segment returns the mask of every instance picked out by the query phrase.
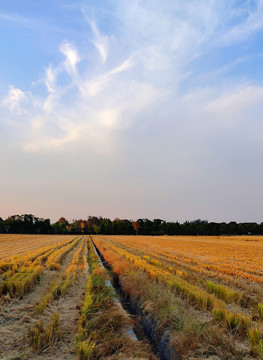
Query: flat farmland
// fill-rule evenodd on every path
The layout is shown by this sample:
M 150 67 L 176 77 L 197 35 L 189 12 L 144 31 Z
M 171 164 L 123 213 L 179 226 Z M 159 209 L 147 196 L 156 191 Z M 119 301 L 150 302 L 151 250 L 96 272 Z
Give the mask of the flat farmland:
M 0 359 L 8 360 L 15 359 L 50 359 L 66 360 L 81 359 L 121 359 L 138 358 L 148 360 L 156 359 L 147 342 L 136 338 L 131 327 L 132 320 L 120 305 L 117 295 L 109 284 L 110 276 L 107 271 L 100 263 L 90 236 L 53 236 L 15 235 L 2 235 L 0 243 L 1 249 L 0 272 Z
M 107 359 L 112 360 L 123 359 L 167 360 L 222 359 L 263 359 L 263 293 L 262 289 L 263 269 L 263 237 L 251 236 L 231 237 L 143 236 L 69 235 L 64 236 L 22 235 L 0 235 L 0 359 L 67 359 Z
M 131 298 L 137 296 L 138 301 L 143 298 L 148 313 L 159 319 L 160 324 L 164 321 L 170 332 L 170 342 L 175 350 L 185 358 L 191 357 L 208 358 L 209 355 L 227 359 L 263 358 L 263 341 L 262 330 L 263 308 L 263 237 L 257 236 L 223 237 L 198 237 L 180 236 L 170 237 L 162 236 L 158 237 L 148 236 L 98 236 L 93 240 L 107 262 L 111 264 L 113 271 L 118 274 L 124 290 Z M 146 286 L 148 277 L 160 287 L 163 298 L 171 296 L 164 305 L 163 299 L 148 293 Z M 172 321 L 169 311 L 164 315 L 164 306 L 169 308 L 174 317 Z
M 223 280 L 237 282 L 243 280 L 249 285 L 261 284 L 263 281 L 263 236 L 217 237 L 179 237 L 174 237 L 132 236 L 109 236 L 104 237 L 117 245 L 125 248 L 130 251 L 147 257 L 150 256 L 152 260 L 159 260 L 163 264 L 172 265 L 175 270 L 179 270 L 192 271 L 212 277 L 218 277 Z
M 21 359 L 62 358 L 62 353 L 65 359 L 72 358 L 72 350 L 71 341 L 75 335 L 76 327 L 75 323 L 80 316 L 76 304 L 81 305 L 81 297 L 85 288 L 86 274 L 86 267 L 87 239 L 83 236 L 53 236 L 15 235 L 1 235 L 0 240 L 1 257 L 0 264 L 0 359 Z M 47 349 L 44 358 L 40 353 L 43 349 Z M 63 330 L 63 342 L 59 340 Z M 63 304 L 60 302 L 63 297 Z
M 52 245 L 64 240 L 68 237 L 64 235 L 64 236 L 58 235 L 60 236 L 48 235 L 27 235 L 11 234 L 6 235 L 0 234 L 0 261 L 5 258 L 24 255 L 24 254 L 29 253 L 35 250 L 39 249 L 44 246 Z

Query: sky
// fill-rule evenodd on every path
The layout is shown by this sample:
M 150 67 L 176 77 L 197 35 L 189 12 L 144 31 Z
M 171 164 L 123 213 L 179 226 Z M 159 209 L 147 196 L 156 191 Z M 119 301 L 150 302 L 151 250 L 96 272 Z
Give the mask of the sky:
M 200 219 L 211 221 L 263 222 L 263 0 L 85 0 L 49 0 L 43 1 L 1 0 L 0 8 L 0 217 L 5 218 L 10 215 L 29 213 L 55 221 L 62 215 L 68 219 L 86 218 L 90 215 L 134 219 L 143 218 L 181 221 Z

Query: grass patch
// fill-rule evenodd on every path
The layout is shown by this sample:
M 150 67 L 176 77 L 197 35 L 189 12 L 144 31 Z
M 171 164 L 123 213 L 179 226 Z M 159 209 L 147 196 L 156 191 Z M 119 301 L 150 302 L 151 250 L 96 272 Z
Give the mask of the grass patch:
M 22 267 L 19 272 L 18 272 L 0 284 L 0 295 L 9 293 L 11 297 L 15 297 L 22 296 L 31 291 L 36 282 L 40 280 L 40 276 L 44 269 L 40 265 L 33 267 Z
M 245 336 L 248 332 L 248 330 L 251 324 L 251 318 L 248 316 L 243 315 L 239 313 L 232 313 L 224 309 L 215 309 L 217 308 L 213 309 L 213 316 L 216 322 L 222 322 L 226 325 L 227 329 L 231 331 L 233 333 L 238 333 Z
M 61 335 L 59 319 L 59 313 L 54 313 L 50 318 L 50 319 L 47 325 L 45 327 L 44 324 L 43 319 L 40 320 L 32 327 L 29 330 L 30 343 L 34 350 L 41 350 L 47 346 L 54 344 L 60 339 Z
M 233 302 L 239 304 L 241 300 L 242 296 L 242 294 L 241 293 L 231 289 L 230 288 L 223 285 L 219 285 L 214 283 L 210 281 L 207 281 L 206 284 L 207 289 L 210 293 L 214 293 L 218 298 L 223 300 L 228 303 L 232 303 Z
M 263 335 L 259 328 L 255 327 L 249 330 L 249 337 L 252 351 L 256 354 L 260 356 L 261 359 L 263 359 Z
M 263 303 L 258 303 L 258 311 L 260 319 L 263 320 Z

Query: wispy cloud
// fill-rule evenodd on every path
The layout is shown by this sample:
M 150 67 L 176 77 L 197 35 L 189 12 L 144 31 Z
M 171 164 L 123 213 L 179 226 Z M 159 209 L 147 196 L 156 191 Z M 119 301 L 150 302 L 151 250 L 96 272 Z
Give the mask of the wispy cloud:
M 116 135 L 120 129 L 129 129 L 141 113 L 149 114 L 158 103 L 160 107 L 158 112 L 169 112 L 163 107 L 172 108 L 175 103 L 181 110 L 184 118 L 192 117 L 191 100 L 206 120 L 211 113 L 220 112 L 230 118 L 239 106 L 247 107 L 255 94 L 256 102 L 261 101 L 261 89 L 245 87 L 241 89 L 234 85 L 232 94 L 225 90 L 224 85 L 210 89 L 202 88 L 180 94 L 178 90 L 183 82 L 194 74 L 194 67 L 189 72 L 189 67 L 197 57 L 206 56 L 208 44 L 218 35 L 226 34 L 237 31 L 237 25 L 230 27 L 226 23 L 220 28 L 220 17 L 219 8 L 215 1 L 207 2 L 201 1 L 197 12 L 195 2 L 190 2 L 165 6 L 158 3 L 147 3 L 143 5 L 138 2 L 128 5 L 118 4 L 115 16 L 120 20 L 119 33 L 112 37 L 102 34 L 95 20 L 95 14 L 92 19 L 82 12 L 92 31 L 90 41 L 97 50 L 101 62 L 95 61 L 91 67 L 88 62 L 90 49 L 80 48 L 72 41 L 64 40 L 57 49 L 64 55 L 64 61 L 51 63 L 46 67 L 43 79 L 47 92 L 46 96 L 33 94 L 31 103 L 27 103 L 26 111 L 32 115 L 30 121 L 31 130 L 25 137 L 24 148 L 28 151 L 55 151 L 81 143 L 95 151 L 101 151 L 102 138 L 108 151 L 114 151 L 116 144 Z M 9 94 L 3 101 L 3 105 L 8 106 L 10 110 L 21 114 L 21 104 L 26 102 L 26 93 L 11 87 Z M 255 18 L 260 19 L 261 7 L 259 2 L 255 10 L 248 12 L 238 31 L 243 27 L 249 35 L 248 28 Z M 216 69 L 214 73 L 218 72 L 218 78 L 226 71 L 224 66 Z M 230 64 L 237 64 L 241 61 L 236 59 Z M 230 20 L 237 15 L 229 15 Z M 136 16 L 136 27 L 133 21 Z M 175 118 L 174 123 L 180 121 Z M 203 73 L 204 79 L 207 73 Z M 207 97 L 203 97 L 204 92 Z
M 206 109 L 211 112 L 216 113 L 220 113 L 224 116 L 228 116 L 233 115 L 237 113 L 242 113 L 243 110 L 247 108 L 263 101 L 263 87 L 246 85 L 247 84 L 240 86 L 236 87 L 233 89 L 229 90 L 222 95 L 212 101 L 207 105 Z
M 10 84 L 8 95 L 4 98 L 1 105 L 7 107 L 10 111 L 12 113 L 20 115 L 26 112 L 26 111 L 22 106 L 23 103 L 25 105 L 28 101 L 28 95 L 21 90 L 11 85 Z
M 108 86 L 110 81 L 113 76 L 119 73 L 125 72 L 126 71 L 133 67 L 134 64 L 132 58 L 128 58 L 121 64 L 115 67 L 107 72 L 106 73 L 97 75 L 96 77 L 90 80 L 83 80 L 79 79 L 79 83 L 78 85 L 79 89 L 83 95 L 84 97 L 89 96 L 93 96 L 97 95 L 102 91 Z
M 7 13 L 0 11 L 0 19 L 2 20 L 16 23 L 22 26 L 26 26 L 32 28 L 37 28 L 37 25 L 39 28 L 39 23 L 38 21 L 28 17 L 23 16 L 13 13 Z
M 83 12 L 83 13 L 91 28 L 94 36 L 94 39 L 92 39 L 92 42 L 97 49 L 100 55 L 102 62 L 105 63 L 107 59 L 108 55 L 108 37 L 104 35 L 105 36 L 101 35 L 101 34 L 94 20 L 88 18 L 85 14 L 85 12 Z
M 19 28 L 24 29 L 26 28 L 32 30 L 32 28 L 35 32 L 35 35 L 39 33 L 41 31 L 45 31 L 49 33 L 57 33 L 64 34 L 68 33 L 68 30 L 61 27 L 56 24 L 48 19 L 44 18 L 40 15 L 36 18 L 32 16 L 24 16 L 20 14 L 18 14 L 14 12 L 8 12 L 0 11 L 0 20 L 2 20 L 2 24 L 4 22 L 8 22 L 13 23 L 14 27 L 16 24 Z
M 242 5 L 241 3 L 241 8 L 243 8 L 243 12 L 241 14 L 243 18 L 239 23 L 233 26 L 223 34 L 222 39 L 225 43 L 229 44 L 237 42 L 243 42 L 245 41 L 254 34 L 258 32 L 263 30 L 263 4 L 262 0 L 257 0 L 255 1 L 247 1 Z M 255 5 L 254 9 L 250 9 L 249 4 L 253 4 Z M 238 8 L 237 13 L 241 12 Z
M 49 65 L 46 71 L 44 82 L 49 93 L 54 93 L 55 89 L 54 90 L 56 79 L 57 73 L 56 69 L 54 69 L 52 65 Z

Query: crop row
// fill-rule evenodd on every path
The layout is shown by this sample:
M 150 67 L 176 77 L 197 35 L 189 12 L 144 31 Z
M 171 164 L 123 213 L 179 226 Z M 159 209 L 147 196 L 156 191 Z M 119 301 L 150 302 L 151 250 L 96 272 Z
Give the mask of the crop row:
M 105 239 L 112 244 L 125 250 L 134 255 L 147 261 L 149 264 L 154 265 L 174 274 L 176 274 L 188 282 L 194 285 L 198 283 L 198 287 L 215 294 L 218 298 L 223 300 L 228 304 L 233 302 L 245 308 L 243 312 L 246 313 L 248 308 L 250 309 L 253 317 L 261 317 L 259 311 L 257 315 L 258 303 L 261 303 L 261 290 L 252 282 L 248 285 L 242 282 L 241 278 L 235 277 L 229 277 L 225 274 L 223 275 L 212 270 L 204 270 L 201 266 L 200 268 L 196 265 L 191 265 L 182 261 L 176 261 L 166 257 L 162 253 L 160 248 L 160 252 L 156 251 L 147 252 L 147 248 L 144 243 L 144 237 L 140 244 L 140 249 L 138 249 L 136 245 L 134 247 L 129 243 L 130 239 L 126 239 L 129 245 L 125 246 L 121 236 L 118 243 L 114 237 L 108 237 Z M 236 285 L 237 289 L 233 289 L 233 285 Z M 213 283 L 215 278 L 217 283 Z M 226 282 L 231 287 L 225 285 Z
M 143 237 L 143 241 L 138 237 L 121 237 L 117 238 L 113 236 L 108 238 L 126 246 L 130 246 L 135 249 L 145 251 L 149 254 L 156 254 L 157 257 L 161 255 L 172 261 L 177 261 L 186 264 L 218 273 L 239 277 L 244 280 L 258 282 L 260 285 L 263 281 L 263 249 L 262 242 L 244 242 L 242 237 L 238 238 L 219 238 L 201 237 L 197 238 L 185 237 Z
M 177 274 L 172 274 L 168 271 L 162 269 L 154 264 L 149 263 L 148 261 L 137 256 L 123 249 L 111 244 L 110 246 L 112 250 L 115 250 L 119 255 L 124 257 L 132 263 L 136 269 L 140 269 L 144 271 L 149 274 L 152 279 L 156 279 L 160 282 L 167 284 L 171 289 L 173 289 L 184 297 L 187 297 L 189 301 L 198 306 L 204 310 L 216 308 L 225 308 L 225 302 L 219 299 L 213 294 L 208 293 L 197 286 L 193 285 L 189 283 Z M 119 272 L 115 263 L 114 267 L 115 271 Z
M 87 266 L 87 260 L 86 256 L 87 250 L 87 237 L 83 237 L 80 246 L 76 250 L 74 254 L 71 262 L 64 273 L 57 276 L 55 280 L 53 280 L 47 293 L 41 298 L 36 306 L 37 313 L 42 314 L 44 311 L 48 303 L 52 302 L 56 299 L 65 294 L 67 290 L 75 281 L 77 276 L 81 271 L 86 270 Z
M 116 246 L 129 253 L 135 255 L 138 260 L 140 257 L 140 261 L 142 264 L 145 260 L 149 264 L 155 267 L 160 268 L 172 274 L 173 275 L 177 275 L 185 280 L 189 283 L 194 284 L 198 281 L 198 288 L 202 287 L 210 293 L 214 293 L 218 298 L 226 302 L 226 303 L 230 303 L 234 302 L 239 304 L 242 298 L 242 292 L 234 290 L 226 286 L 220 284 L 216 284 L 211 281 L 203 281 L 199 278 L 193 277 L 191 272 L 182 271 L 176 266 L 172 266 L 164 261 L 162 257 L 156 258 L 151 255 L 144 255 L 144 252 L 141 251 L 139 252 L 130 247 L 126 247 L 126 248 L 122 245 L 117 244 L 111 240 L 107 240 L 112 244 Z
M 89 242 L 88 260 L 89 266 L 89 273 L 87 278 L 85 296 L 83 303 L 79 325 L 79 329 L 76 341 L 77 352 L 80 360 L 93 359 L 97 359 L 101 358 L 105 359 L 114 355 L 116 359 L 140 358 L 145 360 L 150 359 L 154 360 L 155 358 L 151 353 L 149 347 L 139 342 L 132 340 L 125 332 L 125 328 L 129 325 L 130 319 L 120 309 L 114 301 L 114 293 L 111 288 L 106 285 L 106 280 L 110 280 L 106 271 L 99 263 L 91 243 Z
M 186 299 L 201 309 L 205 310 L 210 309 L 213 315 L 214 321 L 221 324 L 225 324 L 226 328 L 234 335 L 239 333 L 239 336 L 247 336 L 251 339 L 250 333 L 258 326 L 250 317 L 240 313 L 233 313 L 227 310 L 225 301 L 219 299 L 229 300 L 234 299 L 237 303 L 240 299 L 240 294 L 226 287 L 209 282 L 206 283 L 208 292 L 188 282 L 177 273 L 174 274 L 162 268 L 162 261 L 151 261 L 150 258 L 142 258 L 127 251 L 123 246 L 119 247 L 111 242 L 110 244 L 104 239 L 97 237 L 95 239 L 96 244 L 107 260 L 112 265 L 114 272 L 127 276 L 127 270 L 140 270 L 148 274 L 148 276 L 160 283 L 164 284 L 168 289 L 174 291 L 184 299 Z M 251 343 L 253 350 L 259 352 L 261 337 L 260 337 L 256 346 Z M 122 259 L 128 260 L 131 266 L 128 266 Z M 259 312 L 261 307 L 259 303 Z
M 65 256 L 70 252 L 71 252 L 74 247 L 79 243 L 80 239 L 78 236 L 74 241 L 72 241 L 66 245 L 59 249 L 54 252 L 48 256 L 47 261 L 47 267 L 51 270 L 60 270 L 60 265 Z
M 28 266 L 34 263 L 39 264 L 37 265 L 42 265 L 42 262 L 45 261 L 50 254 L 59 249 L 72 242 L 74 239 L 70 238 L 62 241 L 57 242 L 52 245 L 42 247 L 38 249 L 23 255 L 23 256 L 16 255 L 11 258 L 7 258 L 5 259 L 0 262 L 0 274 L 2 274 L 8 271 L 10 271 L 13 273 L 17 272 L 20 267 L 24 266 Z
M 66 237 L 70 238 L 72 236 L 58 235 L 27 235 L 21 234 L 17 235 L 13 234 L 0 234 L 0 262 L 6 259 L 11 258 L 15 256 L 18 257 L 22 257 L 29 253 L 37 252 L 43 245 L 41 244 L 46 244 L 46 246 L 54 246 L 58 243 L 64 241 Z
M 48 254 L 50 255 L 47 258 L 48 265 L 50 268 L 50 264 L 56 269 L 60 268 L 60 264 L 65 255 L 71 251 L 81 239 L 77 238 L 72 240 L 61 243 L 57 246 L 52 249 L 39 250 L 38 255 L 36 253 L 27 255 L 24 259 L 20 259 L 18 263 L 8 263 L 9 270 L 8 270 L 2 274 L 2 278 L 0 280 L 0 295 L 4 294 L 9 293 L 11 297 L 21 296 L 28 292 L 32 290 L 33 286 L 39 281 L 41 275 L 45 269 L 42 265 L 39 265 Z M 49 260 L 52 256 L 52 260 L 50 263 Z M 55 256 L 53 257 L 53 253 Z M 4 266 L 4 262 L 2 265 Z

